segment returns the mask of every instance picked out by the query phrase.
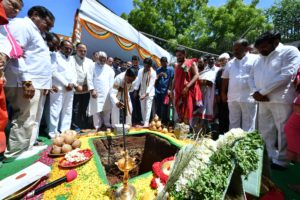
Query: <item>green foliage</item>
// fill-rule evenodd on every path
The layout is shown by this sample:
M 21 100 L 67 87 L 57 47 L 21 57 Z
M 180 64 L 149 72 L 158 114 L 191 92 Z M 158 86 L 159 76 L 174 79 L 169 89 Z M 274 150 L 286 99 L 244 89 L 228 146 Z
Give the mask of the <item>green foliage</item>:
M 267 14 L 268 16 L 273 22 L 275 30 L 277 30 L 282 34 L 282 38 L 284 42 L 286 42 L 300 40 L 300 11 L 299 13 L 300 7 L 300 1 L 298 0 L 280 0 L 282 1 L 277 1 L 271 8 L 267 10 Z
M 126 19 L 136 28 L 140 31 L 166 39 L 172 43 L 165 43 L 155 39 L 156 42 L 171 51 L 179 44 L 185 45 L 193 48 L 216 53 L 221 53 L 230 50 L 233 42 L 243 36 L 252 41 L 263 31 L 272 28 L 264 14 L 263 10 L 255 8 L 259 0 L 253 0 L 248 6 L 241 0 L 228 0 L 226 4 L 220 7 L 208 6 L 208 0 L 134 0 L 134 9 L 130 12 L 128 16 L 122 14 L 122 17 Z

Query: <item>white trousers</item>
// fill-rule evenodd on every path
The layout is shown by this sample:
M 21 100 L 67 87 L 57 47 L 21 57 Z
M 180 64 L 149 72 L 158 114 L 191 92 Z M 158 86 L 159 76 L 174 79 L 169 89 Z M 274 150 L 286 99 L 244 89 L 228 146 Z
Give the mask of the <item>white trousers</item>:
M 111 127 L 110 120 L 110 116 L 111 112 L 110 110 L 108 111 L 104 111 L 97 113 L 96 112 L 93 116 L 93 122 L 94 126 L 96 129 L 101 128 L 103 124 L 107 127 Z
M 49 135 L 52 139 L 58 131 L 62 132 L 66 130 L 69 130 L 71 126 L 72 113 L 73 101 L 74 92 L 72 91 L 61 90 L 56 93 L 51 93 L 50 96 L 50 118 Z
M 273 103 L 263 102 L 259 102 L 258 128 L 263 138 L 267 148 L 268 154 L 273 163 L 283 166 L 288 166 L 287 154 L 286 149 L 287 151 L 287 146 L 286 137 L 284 131 L 284 126 L 292 112 L 292 105 L 288 104 Z M 277 141 L 277 146 L 276 144 Z
M 7 87 L 9 88 L 5 88 L 7 98 L 10 103 L 14 113 L 12 121 L 12 125 L 9 136 L 8 146 L 5 152 L 5 157 L 8 158 L 16 157 L 23 152 L 31 148 L 34 143 L 38 133 L 38 123 L 39 119 L 38 115 L 42 113 L 41 106 L 42 102 L 43 94 L 42 95 L 43 90 L 36 89 L 34 97 L 31 99 L 25 99 L 23 96 L 23 88 L 13 88 Z
M 36 118 L 36 122 L 37 126 L 35 130 L 32 134 L 32 136 L 30 142 L 30 148 L 33 147 L 33 146 L 37 139 L 39 134 L 39 129 L 41 120 L 43 113 L 45 103 L 46 99 L 46 95 L 45 97 L 44 92 L 45 91 L 41 90 L 40 100 L 38 106 L 38 110 Z
M 228 102 L 229 114 L 229 120 L 230 122 L 229 129 L 236 128 L 241 128 L 245 131 L 250 132 L 254 130 L 255 130 L 256 113 L 257 109 L 256 103 L 239 102 L 233 101 L 235 102 Z
M 115 127 L 116 124 L 120 124 L 120 110 L 116 105 L 112 105 L 111 119 L 112 127 L 116 128 Z M 127 110 L 127 114 L 125 120 L 126 124 L 131 125 L 132 123 L 132 114 L 130 114 Z M 132 112 L 132 105 L 130 100 L 129 103 L 130 112 Z
M 151 113 L 153 100 L 153 95 L 152 97 L 148 96 L 142 100 L 140 100 L 141 108 L 141 112 L 144 125 L 145 126 L 149 126 L 149 122 Z

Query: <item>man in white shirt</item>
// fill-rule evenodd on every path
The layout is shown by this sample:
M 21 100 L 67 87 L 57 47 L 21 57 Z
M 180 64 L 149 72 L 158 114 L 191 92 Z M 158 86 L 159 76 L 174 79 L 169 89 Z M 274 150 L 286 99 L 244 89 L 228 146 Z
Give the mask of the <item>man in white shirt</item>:
M 58 89 L 57 93 L 50 93 L 50 119 L 49 135 L 52 139 L 57 132 L 62 132 L 71 128 L 72 110 L 73 105 L 74 89 L 75 87 L 79 92 L 82 88 L 77 86 L 77 75 L 74 60 L 71 56 L 73 49 L 72 42 L 65 40 L 61 42 L 60 51 L 56 53 L 53 57 L 52 65 L 53 69 L 53 77 L 52 79 L 53 83 Z
M 252 131 L 255 129 L 256 109 L 256 103 L 251 95 L 251 91 L 248 82 L 250 71 L 254 63 L 258 56 L 257 55 L 248 53 L 248 48 L 249 44 L 246 39 L 241 39 L 233 43 L 233 53 L 235 58 L 228 62 L 223 72 L 222 77 L 223 80 L 222 85 L 222 92 L 221 96 L 224 103 L 227 99 L 229 111 L 229 129 L 236 128 L 241 128 L 245 131 Z M 227 90 L 229 92 L 226 94 Z
M 24 151 L 30 149 L 34 142 L 30 140 L 35 137 L 33 134 L 37 133 L 38 125 L 38 119 L 42 112 L 40 104 L 44 102 L 43 90 L 51 88 L 51 72 L 50 55 L 49 50 L 42 36 L 42 34 L 49 31 L 53 26 L 55 18 L 49 10 L 41 6 L 33 6 L 28 12 L 28 17 L 14 19 L 9 24 L 9 29 L 16 40 L 23 48 L 25 56 L 17 60 L 11 61 L 7 67 L 6 74 L 7 81 L 6 90 L 7 97 L 12 107 L 14 115 L 13 114 L 12 127 L 9 136 L 9 144 L 5 154 L 5 158 L 14 158 Z
M 203 103 L 203 108 L 202 113 L 200 110 L 200 118 L 204 120 L 205 124 L 208 125 L 207 122 L 212 122 L 215 116 L 214 110 L 215 94 L 215 84 L 216 76 L 220 68 L 216 66 L 215 65 L 215 59 L 211 56 L 207 56 L 206 58 L 208 63 L 202 71 L 199 71 L 199 83 L 202 95 Z
M 110 121 L 111 107 L 111 102 L 109 96 L 109 92 L 113 85 L 114 79 L 115 74 L 112 68 L 106 64 L 107 56 L 105 52 L 100 51 L 98 54 L 99 55 L 99 59 L 94 65 L 89 72 L 87 76 L 87 80 L 88 90 L 90 91 L 91 97 L 89 102 L 88 111 L 89 116 L 93 116 L 94 127 L 99 131 L 103 125 L 107 128 L 111 127 Z
M 138 74 L 136 82 L 134 86 L 135 92 L 135 96 L 137 96 L 137 90 L 140 88 L 139 92 L 141 109 L 142 116 L 144 127 L 149 127 L 149 123 L 152 106 L 153 100 L 153 98 L 155 94 L 155 90 L 156 72 L 152 67 L 152 62 L 151 58 L 145 58 L 144 61 L 144 68 L 141 68 L 138 72 Z
M 133 87 L 133 83 L 136 79 L 136 77 L 137 73 L 135 68 L 133 67 L 129 67 L 126 71 L 121 73 L 115 77 L 114 83 L 112 88 L 110 91 L 110 97 L 112 104 L 112 112 L 111 119 L 113 128 L 114 127 L 118 124 L 120 123 L 120 111 L 123 111 L 122 116 L 123 118 L 124 116 L 124 123 L 130 125 L 131 125 L 132 120 L 131 122 L 132 110 L 133 110 L 130 97 L 129 92 L 131 92 L 135 89 Z M 125 114 L 126 116 L 123 115 Z
M 90 59 L 86 57 L 87 49 L 86 45 L 82 43 L 78 43 L 76 46 L 76 55 L 73 56 L 76 70 L 77 72 L 77 83 L 78 87 L 82 87 L 82 91 L 75 92 L 74 97 L 73 104 L 72 125 L 72 129 L 85 129 L 90 128 L 88 121 L 89 123 L 87 112 L 90 96 L 88 89 L 87 82 L 87 74 L 91 69 L 94 65 L 93 61 Z
M 258 128 L 264 139 L 267 148 L 268 154 L 272 161 L 272 168 L 280 170 L 284 170 L 288 166 L 288 162 L 286 153 L 287 147 L 286 139 L 284 131 L 284 126 L 292 111 L 292 105 L 293 101 L 296 96 L 295 90 L 293 86 L 292 81 L 295 76 L 300 64 L 300 54 L 297 48 L 290 46 L 286 46 L 280 43 L 281 33 L 270 31 L 264 33 L 256 40 L 255 45 L 260 54 L 259 58 L 255 61 L 248 80 L 253 93 L 253 98 L 259 102 L 258 124 Z

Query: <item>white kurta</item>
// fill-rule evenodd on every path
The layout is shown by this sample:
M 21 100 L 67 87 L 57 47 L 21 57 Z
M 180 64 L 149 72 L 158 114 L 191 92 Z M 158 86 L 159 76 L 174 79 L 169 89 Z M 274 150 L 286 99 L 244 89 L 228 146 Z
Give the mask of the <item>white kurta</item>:
M 58 131 L 62 132 L 70 129 L 71 125 L 72 114 L 73 102 L 74 90 L 68 91 L 64 88 L 70 83 L 76 85 L 77 81 L 77 75 L 75 67 L 74 61 L 71 56 L 67 57 L 60 52 L 51 55 L 52 59 L 53 83 L 58 89 L 58 92 L 54 93 L 50 93 L 50 117 L 49 136 L 53 138 Z
M 93 67 L 87 75 L 87 82 L 89 91 L 92 90 L 96 90 L 97 96 L 97 98 L 90 98 L 88 109 L 88 113 L 90 116 L 103 111 L 107 111 L 111 110 L 111 102 L 109 96 L 109 92 L 113 85 L 114 80 L 114 76 L 115 74 L 112 68 L 106 64 L 102 65 L 102 66 L 96 63 L 95 63 Z
M 296 96 L 295 89 L 293 86 L 292 81 L 300 65 L 300 53 L 297 48 L 290 46 L 285 46 L 280 43 L 273 52 L 272 52 L 267 56 L 261 56 L 255 61 L 248 80 L 251 88 L 252 92 L 258 91 L 260 94 L 265 95 L 269 98 L 269 102 L 259 102 L 258 127 L 259 131 L 262 135 L 266 144 L 269 156 L 272 160 L 275 163 L 282 166 L 287 166 L 288 162 L 286 156 L 287 144 L 284 131 L 284 126 L 292 111 L 292 105 L 293 101 Z
M 255 129 L 256 109 L 256 104 L 252 96 L 251 97 L 251 92 L 250 88 L 248 84 L 248 80 L 252 66 L 255 61 L 258 57 L 258 55 L 247 53 L 243 58 L 239 60 L 240 59 L 235 58 L 227 63 L 222 75 L 222 79 L 229 79 L 228 92 L 228 101 L 229 113 L 230 129 L 235 128 L 241 128 L 246 131 L 252 131 Z
M 155 94 L 156 71 L 151 67 L 149 71 L 147 72 L 144 71 L 145 68 L 143 68 L 138 71 L 138 75 L 137 80 L 135 84 L 135 90 L 138 90 L 139 86 L 140 88 L 139 94 L 140 96 L 147 95 L 145 98 L 140 100 L 141 108 L 141 112 L 143 120 L 144 126 L 147 127 L 149 126 L 149 123 L 152 106 L 153 101 L 153 97 Z
M 212 87 L 206 86 L 204 86 L 200 84 L 200 88 L 202 93 L 203 99 L 203 104 L 202 115 L 201 117 L 202 119 L 213 120 L 214 116 L 214 107 L 215 87 L 215 81 L 217 73 L 220 69 L 219 67 L 214 66 L 211 68 L 210 68 L 207 66 L 203 71 L 199 72 L 199 80 L 206 80 L 212 82 L 213 86 Z
M 10 21 L 8 27 L 13 36 L 18 43 L 23 48 L 24 52 L 24 57 L 17 60 L 13 60 L 9 62 L 5 73 L 6 73 L 7 82 L 6 87 L 22 87 L 22 81 L 31 81 L 35 89 L 51 89 L 51 80 L 52 74 L 51 67 L 50 54 L 49 49 L 40 32 L 37 26 L 33 22 L 30 18 L 26 17 L 24 18 L 16 18 Z
M 9 58 L 10 54 L 12 47 L 8 39 L 7 38 L 7 33 L 3 25 L 1 26 L 0 27 L 0 52 L 6 54 Z
M 112 117 L 111 115 L 112 126 L 115 127 L 115 125 L 120 123 L 120 110 L 116 105 L 117 103 L 121 101 L 124 102 L 123 91 L 125 75 L 126 72 L 123 72 L 118 75 L 115 78 L 113 86 L 110 91 L 110 97 L 112 104 Z M 129 94 L 129 92 L 132 92 L 134 83 L 132 84 L 126 84 L 127 88 L 127 95 L 129 111 L 127 108 L 126 120 L 125 118 L 126 124 L 132 125 L 131 124 L 131 117 L 132 107 L 131 100 Z

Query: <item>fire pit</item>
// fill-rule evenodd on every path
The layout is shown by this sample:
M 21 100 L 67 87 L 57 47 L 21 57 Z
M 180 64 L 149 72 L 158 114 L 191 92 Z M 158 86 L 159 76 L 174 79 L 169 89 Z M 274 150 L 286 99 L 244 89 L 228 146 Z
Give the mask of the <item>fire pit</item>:
M 166 139 L 152 133 L 144 133 L 129 135 L 126 137 L 127 147 L 130 156 L 136 159 L 137 167 L 130 172 L 130 178 L 136 177 L 152 170 L 152 164 L 155 162 L 160 161 L 167 157 L 174 156 L 179 149 L 179 147 L 171 143 Z M 123 149 L 123 141 L 122 137 L 115 137 L 111 138 L 97 138 L 93 140 L 93 143 L 100 159 L 101 163 L 105 170 L 106 177 L 110 185 L 113 185 L 122 182 L 123 174 L 118 168 L 115 164 L 118 160 L 122 157 L 121 152 Z

